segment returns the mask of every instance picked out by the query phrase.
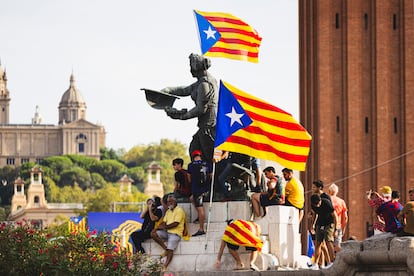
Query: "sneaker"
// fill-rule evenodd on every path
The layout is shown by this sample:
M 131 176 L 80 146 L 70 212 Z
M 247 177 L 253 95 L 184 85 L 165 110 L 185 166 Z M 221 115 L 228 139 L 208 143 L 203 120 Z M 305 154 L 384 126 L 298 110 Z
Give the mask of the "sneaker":
M 233 270 L 244 270 L 245 268 L 244 264 L 242 263 L 241 265 L 237 265 L 235 269 Z
M 331 262 L 326 265 L 321 267 L 323 269 L 328 269 L 334 264 Z
M 197 232 L 192 235 L 193 237 L 203 235 L 205 234 L 205 231 L 198 230 Z
M 254 264 L 250 264 L 250 269 L 253 271 L 260 271 L 258 267 Z
M 319 266 L 316 264 L 311 263 L 307 263 L 307 264 L 309 268 L 309 269 L 314 270 L 319 270 Z

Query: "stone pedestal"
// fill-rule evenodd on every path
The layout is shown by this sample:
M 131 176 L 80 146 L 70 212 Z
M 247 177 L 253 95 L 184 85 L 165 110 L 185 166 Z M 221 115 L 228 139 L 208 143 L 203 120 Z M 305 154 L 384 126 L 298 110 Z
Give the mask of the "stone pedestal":
M 268 206 L 266 216 L 256 221 L 255 222 L 261 226 L 262 231 L 262 235 L 267 235 L 270 247 L 270 253 L 274 255 L 278 258 L 281 265 L 291 267 L 295 267 L 297 261 L 301 254 L 301 247 L 299 229 L 299 213 L 296 208 L 282 205 Z

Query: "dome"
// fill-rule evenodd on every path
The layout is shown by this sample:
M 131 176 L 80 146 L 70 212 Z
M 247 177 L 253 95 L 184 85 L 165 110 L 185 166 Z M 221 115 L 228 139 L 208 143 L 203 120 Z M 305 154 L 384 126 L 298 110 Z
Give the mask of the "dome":
M 73 74 L 71 74 L 70 79 L 70 87 L 66 90 L 62 96 L 59 106 L 75 105 L 78 106 L 85 105 L 85 102 L 80 92 L 75 86 L 75 82 Z

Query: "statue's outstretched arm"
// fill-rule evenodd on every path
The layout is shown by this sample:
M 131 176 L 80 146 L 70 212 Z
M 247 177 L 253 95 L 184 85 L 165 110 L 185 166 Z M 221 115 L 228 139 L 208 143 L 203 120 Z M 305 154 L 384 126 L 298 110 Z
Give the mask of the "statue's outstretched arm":
M 190 96 L 191 94 L 192 88 L 191 90 L 191 85 L 189 86 L 183 86 L 171 87 L 167 87 L 161 90 L 161 92 L 162 92 L 178 96 Z

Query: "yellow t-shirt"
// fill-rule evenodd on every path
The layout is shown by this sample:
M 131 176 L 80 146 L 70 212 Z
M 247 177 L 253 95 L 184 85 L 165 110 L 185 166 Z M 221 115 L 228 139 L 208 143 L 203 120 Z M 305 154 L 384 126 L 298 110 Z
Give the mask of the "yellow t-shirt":
M 414 235 L 414 201 L 408 201 L 404 206 L 402 210 L 399 214 L 399 218 L 403 217 L 405 214 L 406 218 L 406 223 L 407 223 L 404 227 L 404 232 L 409 233 Z
M 186 215 L 184 211 L 181 207 L 177 206 L 171 211 L 172 210 L 167 210 L 163 219 L 163 220 L 167 225 L 172 223 L 174 222 L 178 222 L 179 224 L 175 227 L 167 230 L 168 233 L 173 233 L 179 235 L 181 238 L 183 235 L 184 228 Z
M 304 207 L 304 200 L 305 202 L 304 195 L 304 189 L 303 185 L 300 180 L 292 176 L 292 178 L 286 183 L 285 190 L 285 194 L 286 200 L 290 202 L 294 207 L 301 209 Z

